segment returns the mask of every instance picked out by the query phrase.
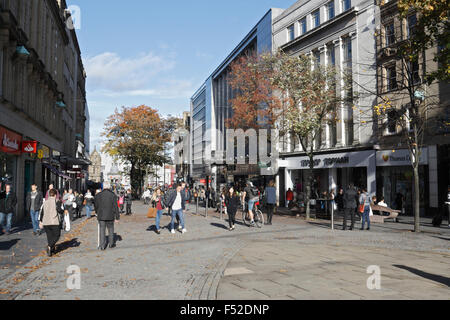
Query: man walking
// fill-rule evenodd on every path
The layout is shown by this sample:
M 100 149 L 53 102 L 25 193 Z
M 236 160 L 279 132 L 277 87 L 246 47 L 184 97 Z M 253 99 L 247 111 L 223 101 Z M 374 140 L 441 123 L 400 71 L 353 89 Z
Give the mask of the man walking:
M 126 214 L 127 215 L 131 215 L 132 213 L 131 209 L 132 205 L 132 198 L 131 189 L 128 189 L 126 194 L 125 196 Z
M 98 222 L 99 233 L 98 248 L 104 251 L 109 243 L 110 248 L 115 248 L 114 237 L 114 222 L 118 223 L 120 219 L 120 215 L 119 210 L 117 203 L 117 196 L 111 191 L 111 187 L 109 182 L 104 182 L 104 190 L 96 195 L 94 199 L 94 204 Z M 106 228 L 108 228 L 108 242 L 106 239 Z
M 178 228 L 184 234 L 186 231 L 183 214 L 183 210 L 185 210 L 185 206 L 186 200 L 182 191 L 182 185 L 178 183 L 176 190 L 169 195 L 167 205 L 172 209 L 171 230 L 172 235 L 175 233 L 174 226 L 174 222 L 175 216 L 178 216 L 180 222 Z
M 49 196 L 49 191 L 53 189 L 54 189 L 54 184 L 52 183 L 50 184 L 45 196 L 45 200 L 48 200 Z M 59 191 L 55 189 L 56 193 L 56 199 L 59 200 L 60 200 L 60 196 Z
M 345 209 L 344 213 L 343 230 L 347 230 L 347 215 L 350 214 L 351 220 L 351 225 L 349 229 L 349 230 L 353 230 L 354 226 L 355 218 L 354 216 L 358 201 L 358 195 L 356 190 L 353 184 L 350 184 L 349 188 L 347 190 L 344 195 L 344 203 Z
M 26 210 L 28 210 L 30 214 L 33 228 L 33 234 L 36 235 L 40 235 L 41 231 L 39 227 L 39 212 L 41 207 L 43 203 L 43 193 L 37 190 L 37 185 L 32 183 L 31 187 L 31 191 L 27 193 L 26 202 Z
M 190 201 L 191 197 L 191 193 L 189 189 L 187 187 L 185 182 L 182 182 L 182 190 L 184 194 L 185 199 L 185 203 L 188 204 Z M 186 207 L 185 211 L 188 211 L 188 208 Z
M 3 233 L 9 236 L 11 229 L 11 224 L 13 215 L 15 211 L 15 207 L 17 203 L 17 198 L 14 192 L 11 191 L 11 186 L 6 184 L 5 191 L 0 196 L 0 224 L 3 229 Z M 6 220 L 6 229 L 3 228 L 5 218 Z
M 267 208 L 267 225 L 272 225 L 272 220 L 274 209 L 276 205 L 276 191 L 274 179 L 269 182 L 269 186 L 265 189 L 265 197 Z

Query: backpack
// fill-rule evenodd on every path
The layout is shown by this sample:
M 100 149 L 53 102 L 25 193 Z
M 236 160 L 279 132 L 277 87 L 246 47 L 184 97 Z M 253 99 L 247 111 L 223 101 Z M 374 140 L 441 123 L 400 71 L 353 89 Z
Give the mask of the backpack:
M 257 188 L 253 186 L 250 190 L 253 197 L 257 197 L 259 196 L 259 192 L 258 188 Z

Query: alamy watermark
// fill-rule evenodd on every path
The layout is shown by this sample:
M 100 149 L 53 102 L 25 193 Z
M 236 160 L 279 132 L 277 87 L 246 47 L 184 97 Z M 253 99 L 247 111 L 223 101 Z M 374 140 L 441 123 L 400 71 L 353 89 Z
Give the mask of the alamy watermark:
M 368 277 L 366 284 L 368 289 L 371 290 L 380 290 L 381 288 L 381 270 L 379 266 L 375 265 L 372 265 L 368 266 L 366 271 L 368 274 L 372 274 Z
M 81 288 L 81 271 L 79 266 L 75 265 L 71 265 L 66 269 L 66 273 L 70 275 L 66 281 L 66 285 L 69 290 L 80 290 Z

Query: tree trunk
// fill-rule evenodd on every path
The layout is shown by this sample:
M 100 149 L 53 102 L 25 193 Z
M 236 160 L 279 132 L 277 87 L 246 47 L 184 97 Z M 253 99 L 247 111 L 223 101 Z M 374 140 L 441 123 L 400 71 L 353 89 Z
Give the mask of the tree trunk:
M 419 180 L 419 168 L 418 164 L 419 163 L 415 164 L 413 169 L 414 183 L 414 231 L 416 232 L 420 232 L 420 201 Z M 416 161 L 419 162 L 418 158 Z

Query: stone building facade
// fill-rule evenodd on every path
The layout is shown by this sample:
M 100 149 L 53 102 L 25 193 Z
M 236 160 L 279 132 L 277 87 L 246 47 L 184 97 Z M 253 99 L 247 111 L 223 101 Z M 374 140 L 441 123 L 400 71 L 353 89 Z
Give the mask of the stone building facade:
M 28 214 L 24 209 L 24 199 L 32 183 L 36 183 L 41 190 L 46 189 L 51 182 L 58 188 L 71 187 L 82 191 L 87 174 L 87 145 L 88 133 L 86 129 L 87 109 L 85 86 L 86 75 L 81 58 L 81 54 L 75 30 L 68 28 L 67 21 L 70 17 L 65 0 L 0 0 L 0 129 L 3 133 L 0 148 L 0 176 L 9 176 L 9 182 L 18 196 L 18 202 L 15 219 L 20 220 Z M 36 149 L 31 153 L 26 153 L 21 150 L 20 146 L 23 141 L 36 141 Z M 11 140 L 16 143 L 9 144 Z
M 96 183 L 101 183 L 102 181 L 102 163 L 101 156 L 95 147 L 94 150 L 91 154 L 90 156 L 90 160 L 92 164 L 89 167 L 89 180 Z

